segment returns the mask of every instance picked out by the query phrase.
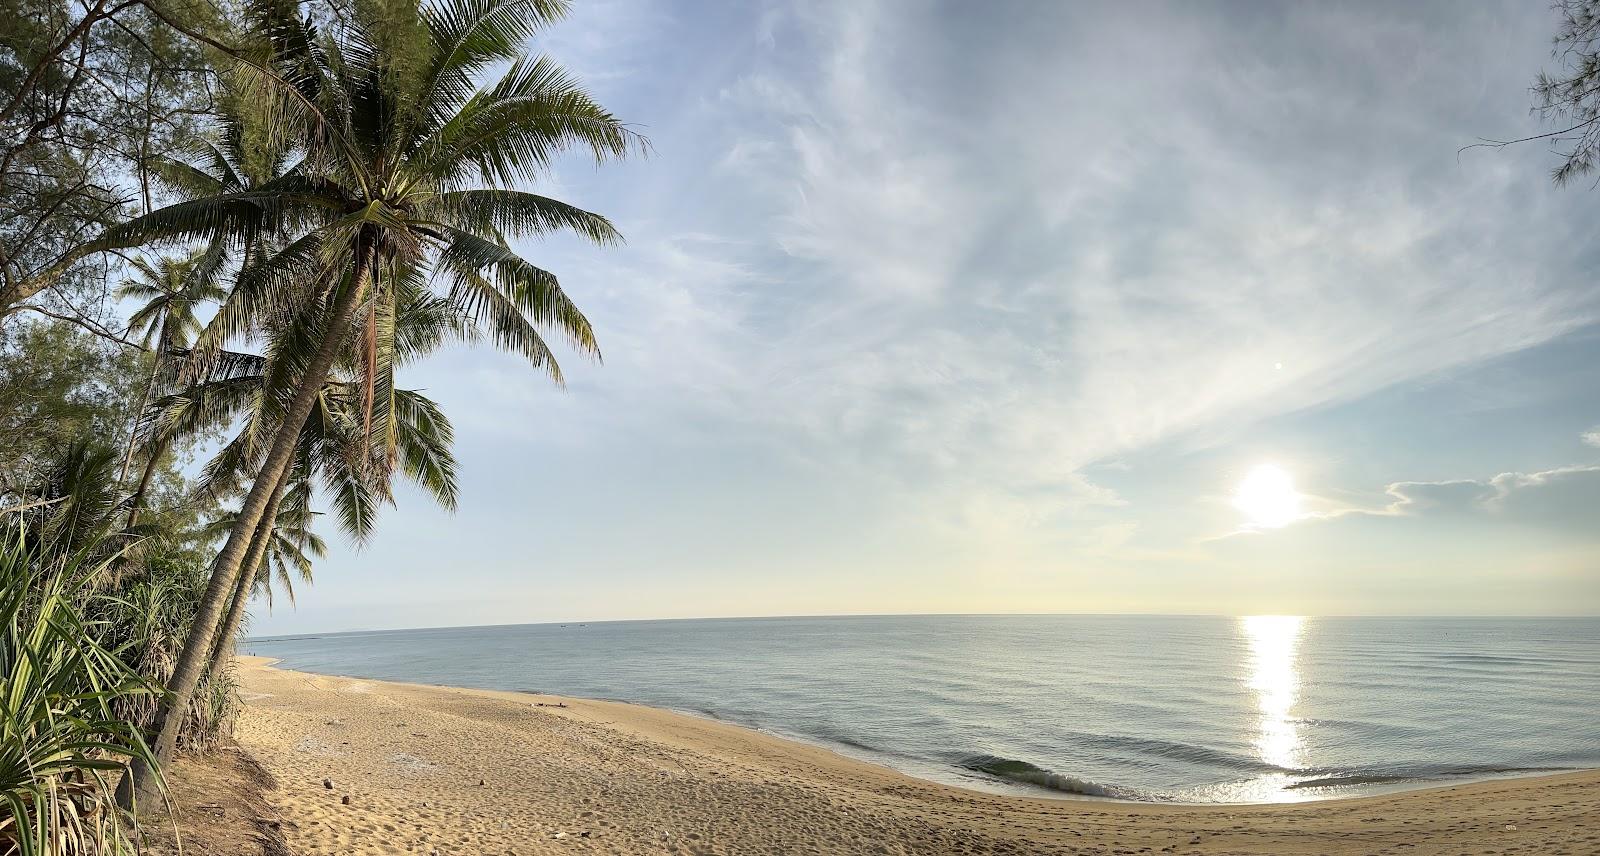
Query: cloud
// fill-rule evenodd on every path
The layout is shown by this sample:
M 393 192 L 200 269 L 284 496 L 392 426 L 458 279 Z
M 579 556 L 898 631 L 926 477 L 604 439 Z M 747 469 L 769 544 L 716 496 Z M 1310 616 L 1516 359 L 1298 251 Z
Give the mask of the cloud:
M 1504 472 L 1486 479 L 1459 479 L 1428 481 L 1401 481 L 1388 484 L 1383 491 L 1390 501 L 1380 506 L 1362 506 L 1336 502 L 1320 497 L 1305 497 L 1313 508 L 1286 527 L 1271 529 L 1245 527 L 1198 540 L 1202 544 L 1224 541 L 1243 535 L 1268 534 L 1349 519 L 1363 519 L 1475 521 L 1474 525 L 1505 523 L 1594 535 L 1595 520 L 1600 519 L 1600 465 L 1574 465 L 1533 472 Z
M 1581 437 L 1582 442 L 1590 446 L 1600 448 L 1600 425 L 1595 428 L 1582 434 Z
M 1059 478 L 1096 461 L 1226 419 L 1233 424 L 1365 394 L 1379 387 L 1546 341 L 1594 318 L 1594 298 L 1565 270 L 1530 268 L 1535 244 L 1563 230 L 1554 218 L 1508 239 L 1498 214 L 1541 191 L 1522 174 L 1441 168 L 1454 159 L 1435 130 L 1459 104 L 1423 104 L 1384 94 L 1385 61 L 1335 91 L 1313 73 L 1322 60 L 1366 53 L 1361 40 L 1337 38 L 1317 56 L 1221 66 L 1236 37 L 1213 21 L 1184 21 L 1161 45 L 1169 58 L 1126 78 L 1106 72 L 1148 52 L 1145 23 L 1117 13 L 1077 24 L 1095 39 L 1047 53 L 1024 38 L 992 77 L 946 81 L 947 43 L 915 9 L 855 4 L 817 6 L 786 23 L 822 52 L 815 80 L 746 77 L 725 100 L 744 129 L 725 149 L 740 176 L 769 194 L 771 237 L 808 293 L 773 330 L 775 347 L 762 363 L 787 380 L 774 410 L 783 421 L 845 443 L 880 442 L 938 469 L 980 469 L 1010 478 Z M 1290 26 L 1375 30 L 1379 43 L 1415 23 L 1318 16 Z M 953 87 L 938 94 L 917 84 L 924 75 Z M 1273 126 L 1291 116 L 1308 126 Z M 1367 136 L 1390 141 L 1380 153 Z M 1555 214 L 1534 204 L 1534 219 Z
M 1487 509 L 1489 501 L 1498 495 L 1491 483 L 1474 480 L 1452 480 L 1433 482 L 1398 482 L 1390 484 L 1384 492 L 1394 499 L 1389 506 L 1379 511 L 1363 511 L 1346 509 L 1342 513 L 1363 513 L 1392 516 L 1414 516 L 1429 513 Z
M 630 17 L 631 3 L 609 2 L 586 14 L 594 26 L 565 36 L 578 68 L 659 66 L 640 86 L 656 157 L 615 186 L 629 249 L 550 262 L 569 282 L 605 284 L 578 295 L 596 323 L 608 361 L 601 372 L 573 372 L 573 401 L 549 430 L 599 445 L 619 436 L 664 444 L 754 444 L 817 467 L 904 512 L 993 533 L 997 516 L 1023 520 L 1023 537 L 1044 537 L 1116 499 L 1097 466 L 1170 441 L 1205 445 L 1273 416 L 1335 403 L 1546 342 L 1593 320 L 1600 305 L 1570 240 L 1581 200 L 1550 193 L 1538 151 L 1456 160 L 1460 142 L 1526 119 L 1526 56 L 1543 56 L 1549 23 L 1534 15 L 1517 24 L 1452 7 L 1295 8 L 1242 29 L 1227 17 L 1176 5 L 1154 38 L 1143 11 L 1046 4 L 1028 18 L 937 11 L 923 4 L 826 2 L 718 11 L 699 26 L 650 19 L 682 42 L 630 38 L 611 50 L 602 24 Z
M 1486 480 L 1460 480 L 1425 482 L 1398 482 L 1387 486 L 1386 493 L 1395 499 L 1381 514 L 1407 516 L 1462 513 L 1496 515 L 1526 514 L 1536 508 L 1541 515 L 1553 505 L 1587 516 L 1592 521 L 1600 506 L 1600 465 L 1574 465 L 1530 473 L 1504 472 Z
M 769 243 L 763 269 L 782 269 L 782 288 L 752 294 L 744 324 L 758 333 L 761 351 L 728 354 L 744 370 L 777 382 L 740 390 L 747 407 L 801 449 L 891 472 L 919 488 L 930 480 L 1022 495 L 1043 483 L 1072 488 L 1085 466 L 1169 440 L 1334 402 L 1548 341 L 1596 318 L 1596 301 L 1562 243 L 1570 227 L 1538 175 L 1479 160 L 1458 168 L 1454 148 L 1500 120 L 1459 89 L 1458 77 L 1489 61 L 1520 100 L 1526 71 L 1483 42 L 1458 55 L 1450 47 L 1482 26 L 1479 20 L 1306 8 L 1286 15 L 1271 36 L 1180 10 L 1155 45 L 1142 15 L 1063 6 L 1021 32 L 896 4 L 823 3 L 762 20 L 780 50 L 724 88 L 715 105 L 722 165 L 752 212 L 753 244 Z M 1436 27 L 1422 56 L 1384 52 Z M 1309 46 L 1297 51 L 1260 50 L 1261 43 Z
M 537 571 L 516 551 L 489 550 L 470 565 L 485 574 L 585 581 L 610 591 L 630 587 L 624 569 L 665 575 L 689 602 L 719 591 L 713 569 L 735 567 L 750 578 L 821 569 L 910 591 L 928 566 L 1042 569 L 1073 586 L 1145 562 L 1124 606 L 1165 587 L 1159 568 L 1195 568 L 1195 532 L 1224 530 L 1237 516 L 1223 503 L 1193 501 L 1216 488 L 1215 460 L 1287 425 L 1304 456 L 1364 461 L 1338 477 L 1383 484 L 1389 462 L 1450 431 L 1410 432 L 1419 405 L 1387 403 L 1503 355 L 1545 344 L 1597 319 L 1590 195 L 1548 187 L 1548 152 L 1537 146 L 1455 156 L 1463 142 L 1529 132 L 1528 76 L 1548 55 L 1551 16 L 1525 4 L 1299 4 L 1245 16 L 1220 4 L 1030 4 L 1026 14 L 995 14 L 983 5 L 910 0 L 676 4 L 585 1 L 541 43 L 583 78 L 607 106 L 651 136 L 652 156 L 595 170 L 585 158 L 563 163 L 552 194 L 614 217 L 630 242 L 604 252 L 557 237 L 519 247 L 561 279 L 596 325 L 605 365 L 564 359 L 570 389 L 561 394 L 515 358 L 451 352 L 407 375 L 407 385 L 427 387 L 455 419 L 471 512 L 451 522 L 457 540 L 486 546 L 511 529 L 542 544 Z M 1510 478 L 1399 484 L 1360 510 L 1331 482 L 1311 513 L 1398 528 L 1445 516 L 1530 523 L 1538 506 L 1573 527 L 1594 475 L 1553 470 Z M 1436 442 L 1412 472 L 1454 473 L 1505 437 L 1462 425 L 1463 439 Z M 422 578 L 457 555 L 428 554 L 420 539 L 381 568 Z M 1331 405 L 1361 400 L 1361 434 L 1339 433 Z M 1318 523 L 1305 521 L 1237 544 L 1288 543 Z M 1375 436 L 1392 445 L 1385 461 L 1366 460 Z M 1459 529 L 1428 543 L 1447 548 Z
M 1354 519 L 1384 519 L 1396 521 L 1440 522 L 1455 526 L 1470 526 L 1475 533 L 1485 526 L 1512 526 L 1573 534 L 1592 541 L 1600 508 L 1600 465 L 1574 465 L 1533 472 L 1505 472 L 1486 479 L 1462 479 L 1431 481 L 1402 481 L 1389 484 L 1384 491 L 1391 501 L 1380 507 L 1337 507 L 1301 520 L 1305 524 Z

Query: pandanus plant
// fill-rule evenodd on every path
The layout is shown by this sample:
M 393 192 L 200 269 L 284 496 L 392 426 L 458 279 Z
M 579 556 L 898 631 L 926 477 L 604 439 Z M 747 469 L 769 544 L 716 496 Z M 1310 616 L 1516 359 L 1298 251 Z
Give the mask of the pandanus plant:
M 547 58 L 524 57 L 523 42 L 565 10 L 552 0 L 446 0 L 420 9 L 407 0 L 359 0 L 339 24 L 322 31 L 286 3 L 254 11 L 265 50 L 239 54 L 231 74 L 242 89 L 254 89 L 301 156 L 283 175 L 248 190 L 177 203 L 135 219 L 107 235 L 107 243 L 222 241 L 240 247 L 258 234 L 298 236 L 252 264 L 213 323 L 216 334 L 197 343 L 197 365 L 230 336 L 285 305 L 300 307 L 281 341 L 294 344 L 275 364 L 284 374 L 282 412 L 236 521 L 213 565 L 212 577 L 170 685 L 154 750 L 163 761 L 173 754 L 178 723 L 170 713 L 187 705 L 209 657 L 220 617 L 234 591 L 250 543 L 293 458 L 302 429 L 334 367 L 356 331 L 365 428 L 381 435 L 371 416 L 391 373 L 398 281 L 421 280 L 487 330 L 495 344 L 522 354 L 558 381 L 560 369 L 540 330 L 556 330 L 580 353 L 598 354 L 591 326 L 554 277 L 511 249 L 509 239 L 566 230 L 605 245 L 620 237 L 606 218 L 549 197 L 518 189 L 540 179 L 562 153 L 579 148 L 601 161 L 636 151 L 642 141 Z M 145 792 L 154 781 L 148 765 L 135 763 L 134 789 Z M 479 89 L 480 73 L 510 63 L 496 84 Z
M 0 853 L 28 856 L 81 856 L 124 851 L 126 843 L 108 788 L 133 757 L 150 761 L 150 752 L 136 728 L 113 710 L 114 701 L 154 691 L 96 639 L 95 627 L 76 606 L 87 599 L 86 586 L 101 572 L 97 563 L 37 550 L 13 530 L 0 545 L 0 674 L 7 676 L 0 688 Z

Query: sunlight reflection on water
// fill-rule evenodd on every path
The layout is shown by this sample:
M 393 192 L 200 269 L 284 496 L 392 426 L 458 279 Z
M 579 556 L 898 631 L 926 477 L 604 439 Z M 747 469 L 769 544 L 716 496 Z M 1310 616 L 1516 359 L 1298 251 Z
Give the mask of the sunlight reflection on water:
M 1254 743 L 1258 757 L 1264 762 L 1281 768 L 1296 769 L 1301 766 L 1301 744 L 1297 720 L 1291 713 L 1299 695 L 1298 650 L 1306 620 L 1303 616 L 1241 616 L 1238 624 L 1248 646 L 1247 686 L 1254 693 L 1258 714 Z M 1272 773 L 1255 780 L 1248 789 L 1261 792 L 1256 798 L 1281 789 L 1293 781 L 1287 773 Z M 1277 799 L 1295 798 L 1289 794 L 1277 793 Z

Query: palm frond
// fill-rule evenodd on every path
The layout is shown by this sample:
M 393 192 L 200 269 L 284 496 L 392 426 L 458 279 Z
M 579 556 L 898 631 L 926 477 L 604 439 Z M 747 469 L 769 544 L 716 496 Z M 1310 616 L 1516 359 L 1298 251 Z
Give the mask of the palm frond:
M 548 171 L 557 156 L 574 148 L 587 148 L 597 161 L 622 157 L 645 148 L 645 140 L 593 100 L 559 65 L 547 57 L 517 60 L 492 89 L 474 94 L 426 140 L 420 141 L 405 169 L 414 182 L 437 183 L 449 189 L 462 188 L 475 181 L 510 187 L 536 180 Z
M 593 330 L 588 320 L 564 292 L 554 274 L 534 266 L 505 246 L 458 229 L 446 228 L 441 231 L 450 244 L 440 253 L 439 271 L 450 275 L 458 285 L 464 282 L 478 290 L 471 275 L 477 275 L 507 299 L 529 322 L 560 331 L 575 349 L 598 358 L 599 353 Z
M 434 205 L 445 223 L 478 235 L 500 233 L 512 236 L 540 235 L 565 230 L 574 232 L 598 244 L 605 245 L 621 243 L 621 235 L 607 218 L 549 197 L 523 191 L 502 189 L 480 189 L 449 192 L 440 195 Z

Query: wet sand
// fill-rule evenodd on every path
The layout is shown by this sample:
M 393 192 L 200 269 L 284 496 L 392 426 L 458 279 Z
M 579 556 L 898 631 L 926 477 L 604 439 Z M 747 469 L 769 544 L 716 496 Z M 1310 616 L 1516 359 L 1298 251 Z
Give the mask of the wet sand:
M 240 657 L 239 680 L 247 703 L 237 728 L 237 739 L 279 783 L 270 798 L 282 819 L 285 839 L 298 854 L 820 854 L 1524 854 L 1586 856 L 1600 853 L 1600 771 L 1492 781 L 1361 798 L 1272 806 L 1176 806 L 1005 796 L 927 782 L 815 747 L 714 721 L 622 703 L 329 677 L 272 668 L 270 659 Z

